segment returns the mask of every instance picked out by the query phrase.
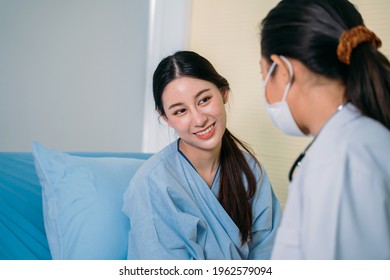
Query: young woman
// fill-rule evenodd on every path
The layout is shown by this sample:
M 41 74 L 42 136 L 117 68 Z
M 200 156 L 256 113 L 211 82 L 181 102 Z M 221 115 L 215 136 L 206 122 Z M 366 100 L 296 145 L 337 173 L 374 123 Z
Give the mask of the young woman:
M 351 3 L 345 0 L 283 0 L 262 20 L 261 41 L 261 61 L 267 110 L 277 127 L 289 135 L 311 135 L 315 138 L 295 163 L 290 173 L 291 183 L 282 221 L 278 230 L 272 257 L 276 259 L 390 259 L 390 64 L 386 57 L 377 50 L 381 43 L 380 39 L 364 25 L 362 17 Z
M 124 212 L 129 216 L 131 225 L 129 236 L 128 259 L 268 259 L 271 253 L 275 231 L 280 219 L 281 211 L 279 203 L 273 191 L 265 171 L 247 147 L 227 130 L 225 106 L 229 97 L 229 85 L 226 79 L 219 75 L 209 61 L 196 53 L 188 51 L 180 51 L 162 60 L 155 71 L 153 78 L 153 87 L 156 109 L 164 121 L 175 130 L 179 139 L 171 144 L 148 160 L 139 170 L 132 180 L 125 194 Z

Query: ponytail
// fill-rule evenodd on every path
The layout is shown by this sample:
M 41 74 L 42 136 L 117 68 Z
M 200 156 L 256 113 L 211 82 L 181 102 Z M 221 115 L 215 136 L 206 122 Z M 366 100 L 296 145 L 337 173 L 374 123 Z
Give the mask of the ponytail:
M 255 193 L 257 184 L 255 176 L 244 155 L 243 150 L 253 157 L 256 163 L 260 168 L 260 164 L 248 147 L 233 135 L 226 129 L 222 139 L 220 174 L 220 188 L 218 197 L 221 204 L 240 230 L 242 245 L 248 240 L 252 240 L 252 211 L 250 201 L 253 197 Z M 247 184 L 247 189 L 245 186 L 245 181 Z M 242 176 L 245 175 L 245 180 Z
M 341 34 L 337 48 L 337 56 L 340 62 L 349 66 L 346 70 L 346 98 L 359 108 L 363 114 L 380 122 L 390 130 L 390 64 L 386 57 L 376 50 L 382 45 L 381 41 L 376 34 L 363 25 L 358 25 L 345 31 Z
M 387 58 L 368 43 L 364 43 L 359 46 L 352 52 L 350 66 L 349 64 L 346 85 L 346 96 L 348 100 L 361 110 L 363 114 L 380 122 L 390 130 L 390 64 Z

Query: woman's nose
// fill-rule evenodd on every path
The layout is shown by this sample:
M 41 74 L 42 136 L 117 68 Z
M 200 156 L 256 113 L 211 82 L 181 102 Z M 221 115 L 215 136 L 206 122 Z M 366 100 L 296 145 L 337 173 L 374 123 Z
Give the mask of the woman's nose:
M 200 110 L 195 110 L 193 114 L 193 123 L 198 127 L 202 127 L 206 125 L 207 123 L 207 115 L 203 112 Z

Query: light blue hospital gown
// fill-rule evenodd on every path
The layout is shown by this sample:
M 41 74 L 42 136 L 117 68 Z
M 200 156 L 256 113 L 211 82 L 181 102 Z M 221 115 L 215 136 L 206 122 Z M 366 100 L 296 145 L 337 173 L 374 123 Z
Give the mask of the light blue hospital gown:
M 269 259 L 273 245 L 276 228 L 280 221 L 281 211 L 280 205 L 273 191 L 264 168 L 260 171 L 253 160 L 247 155 L 249 164 L 254 170 L 258 182 L 256 194 L 252 200 L 253 222 L 253 243 L 241 245 L 241 240 L 238 228 L 220 204 L 217 198 L 219 186 L 219 173 L 218 171 L 211 188 L 204 181 L 186 158 L 178 149 L 178 141 L 174 142 L 144 163 L 133 178 L 124 196 L 124 205 L 123 210 L 128 216 L 131 224 L 129 233 L 128 252 L 128 259 Z
M 350 103 L 343 110 L 337 113 L 326 123 L 304 159 L 302 167 L 298 171 L 289 188 L 289 193 L 281 224 L 278 230 L 272 255 L 272 259 L 390 259 L 390 131 L 376 121 L 364 116 Z

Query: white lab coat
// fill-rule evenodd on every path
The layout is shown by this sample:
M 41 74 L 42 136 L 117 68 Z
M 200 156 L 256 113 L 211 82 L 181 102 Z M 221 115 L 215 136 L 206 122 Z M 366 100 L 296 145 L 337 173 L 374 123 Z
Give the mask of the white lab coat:
M 288 198 L 280 226 L 278 230 L 272 255 L 272 259 L 390 259 L 390 131 L 378 122 L 364 116 L 351 104 L 347 104 L 344 109 L 333 116 L 322 129 L 304 159 L 289 188 Z

